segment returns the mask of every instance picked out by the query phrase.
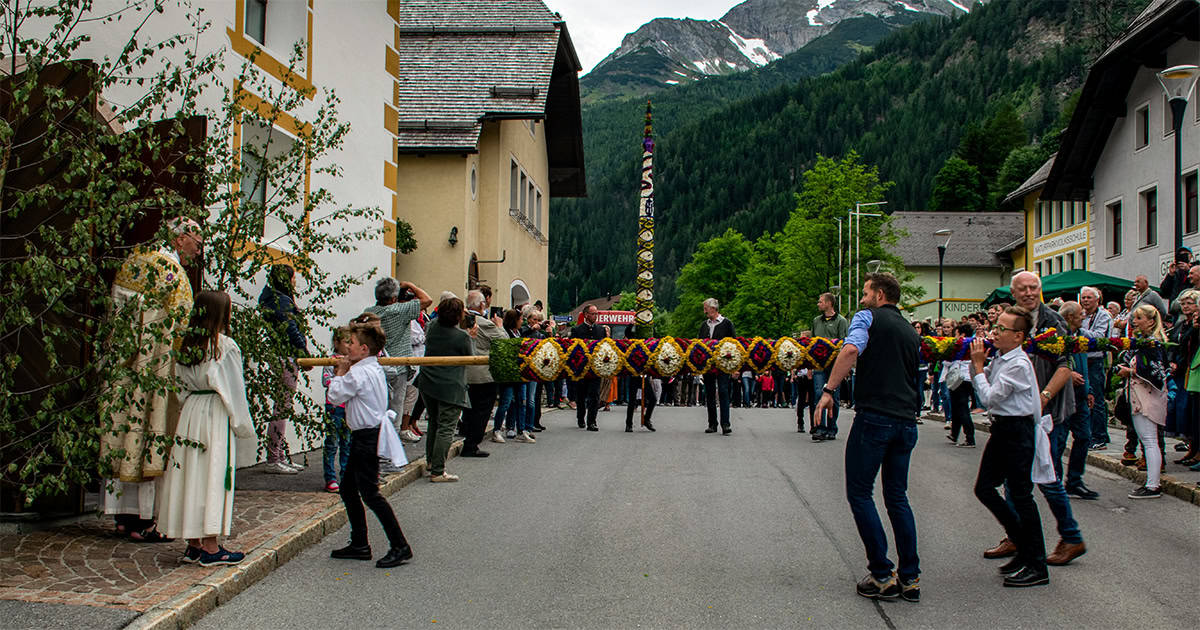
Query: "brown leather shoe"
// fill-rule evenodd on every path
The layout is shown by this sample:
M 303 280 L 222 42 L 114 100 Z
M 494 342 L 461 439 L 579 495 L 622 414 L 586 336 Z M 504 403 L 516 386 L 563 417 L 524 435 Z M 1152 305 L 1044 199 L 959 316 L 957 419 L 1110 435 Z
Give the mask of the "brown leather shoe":
M 991 559 L 995 559 L 1008 557 L 1016 555 L 1017 550 L 1016 545 L 1006 537 L 999 542 L 996 546 L 987 550 L 983 554 L 984 558 Z
M 1086 553 L 1086 545 L 1082 542 L 1075 544 L 1070 544 L 1060 539 L 1054 551 L 1045 558 L 1048 565 L 1058 566 L 1067 565 L 1074 559 Z

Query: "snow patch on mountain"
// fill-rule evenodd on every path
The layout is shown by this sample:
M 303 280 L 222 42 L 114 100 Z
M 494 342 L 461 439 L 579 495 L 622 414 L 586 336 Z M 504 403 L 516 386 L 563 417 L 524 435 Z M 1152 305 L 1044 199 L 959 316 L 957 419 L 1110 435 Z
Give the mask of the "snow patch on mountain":
M 920 10 L 906 3 L 901 0 L 895 0 L 905 8 L 903 9 L 913 12 L 920 12 Z
M 820 22 L 816 20 L 819 13 L 819 9 L 810 9 L 806 14 L 809 24 L 813 26 L 820 26 L 824 25 Z
M 770 49 L 762 38 L 744 38 L 723 22 L 717 21 L 729 31 L 728 39 L 738 48 L 739 52 L 757 66 L 762 66 L 782 57 Z
M 946 0 L 951 4 L 965 13 L 969 13 L 971 11 L 967 7 L 959 3 L 954 0 Z

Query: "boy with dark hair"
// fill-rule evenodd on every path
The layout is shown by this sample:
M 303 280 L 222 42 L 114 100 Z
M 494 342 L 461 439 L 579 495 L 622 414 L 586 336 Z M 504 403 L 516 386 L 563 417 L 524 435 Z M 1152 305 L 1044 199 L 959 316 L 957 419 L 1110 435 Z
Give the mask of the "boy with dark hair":
M 339 358 L 333 378 L 329 383 L 327 396 L 332 404 L 346 404 L 346 426 L 351 431 L 350 452 L 339 492 L 345 506 L 351 530 L 349 546 L 331 551 L 332 558 L 368 560 L 372 558 L 365 518 L 364 502 L 375 514 L 389 538 L 390 550 L 375 565 L 380 568 L 391 568 L 411 559 L 413 555 L 390 505 L 380 494 L 378 486 L 379 469 L 378 448 L 381 424 L 388 420 L 388 390 L 385 374 L 376 356 L 383 348 L 386 338 L 381 327 L 370 324 L 356 324 L 351 327 L 346 356 Z

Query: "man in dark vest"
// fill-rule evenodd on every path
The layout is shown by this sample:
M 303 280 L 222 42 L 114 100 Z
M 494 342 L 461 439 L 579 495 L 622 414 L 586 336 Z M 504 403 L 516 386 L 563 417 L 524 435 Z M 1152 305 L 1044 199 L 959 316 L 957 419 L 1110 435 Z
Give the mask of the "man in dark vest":
M 817 406 L 817 416 L 836 405 L 837 389 L 857 362 L 857 390 L 854 422 L 849 434 L 845 454 L 846 493 L 857 528 L 865 546 L 870 573 L 857 584 L 857 594 L 873 599 L 902 597 L 910 601 L 919 601 L 919 566 L 915 520 L 907 498 L 907 481 L 911 453 L 917 440 L 916 418 L 921 408 L 918 380 L 919 336 L 896 306 L 900 298 L 900 285 L 895 277 L 887 273 L 867 274 L 860 303 L 863 308 L 852 319 L 848 332 Z M 882 467 L 883 499 L 895 536 L 899 564 L 897 576 L 887 555 L 887 539 L 873 499 L 873 487 Z
M 730 376 L 722 371 L 717 374 L 706 373 L 703 377 L 707 411 L 708 424 L 705 433 L 716 433 L 718 424 L 718 401 L 720 408 L 719 420 L 723 435 L 731 435 L 730 416 Z M 698 338 L 720 340 L 735 335 L 733 324 L 719 313 L 719 301 L 715 298 L 708 298 L 702 303 L 706 318 L 700 325 Z
M 576 407 L 578 426 L 589 431 L 598 431 L 597 418 L 600 383 L 599 378 L 583 378 L 576 384 L 577 398 L 577 403 Z M 597 340 L 607 337 L 604 327 L 596 324 L 598 316 L 598 309 L 593 303 L 585 307 L 582 322 L 571 330 L 570 337 L 574 339 Z

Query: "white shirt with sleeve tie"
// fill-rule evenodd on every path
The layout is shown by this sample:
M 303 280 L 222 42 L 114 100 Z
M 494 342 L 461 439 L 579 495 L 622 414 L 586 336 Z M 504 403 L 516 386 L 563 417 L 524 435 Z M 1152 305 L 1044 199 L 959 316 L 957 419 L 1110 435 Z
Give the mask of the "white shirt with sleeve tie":
M 1036 377 L 1032 363 L 1024 350 L 1018 347 L 996 356 L 983 372 L 974 374 L 972 381 L 980 401 L 991 414 L 1001 416 L 1029 416 L 1036 419 L 1041 416 L 1041 399 Z

